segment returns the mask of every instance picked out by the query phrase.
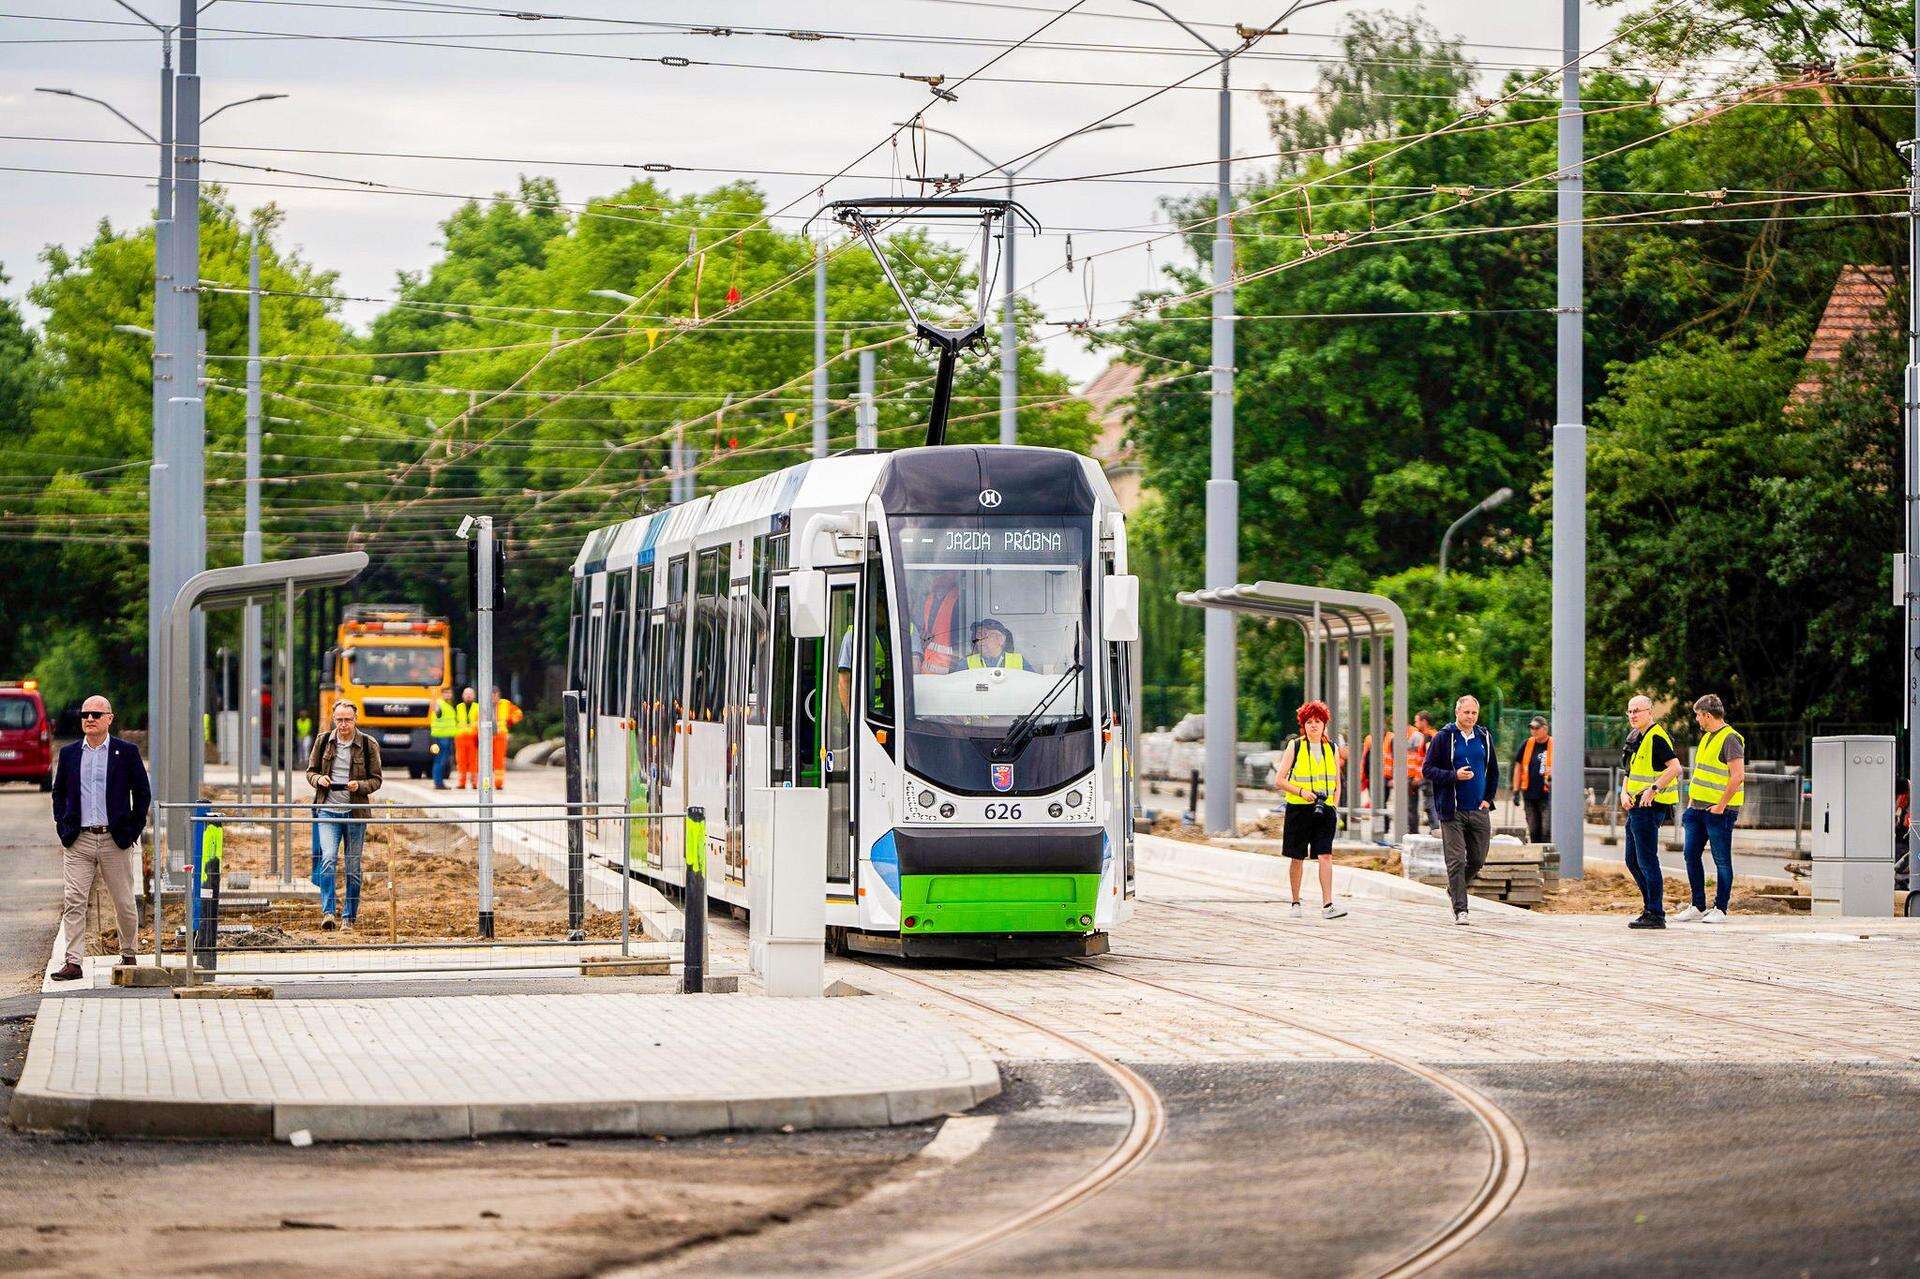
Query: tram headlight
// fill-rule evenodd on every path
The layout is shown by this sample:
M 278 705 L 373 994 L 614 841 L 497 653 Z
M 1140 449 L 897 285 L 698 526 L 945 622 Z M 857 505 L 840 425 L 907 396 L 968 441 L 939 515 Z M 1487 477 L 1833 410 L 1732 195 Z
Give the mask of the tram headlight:
M 1090 927 L 1093 922 L 1092 915 L 1084 914 L 1079 917 L 1079 924 L 1084 927 Z
M 1063 813 L 1063 807 L 1057 802 L 1049 805 L 1048 812 L 1049 816 L 1056 819 L 1060 818 Z
M 1083 793 L 1077 790 L 1070 791 L 1066 797 L 1065 802 L 1068 808 L 1078 809 L 1084 803 L 1084 797 Z
M 936 798 L 934 794 L 931 790 L 922 790 L 918 797 L 918 803 L 923 808 L 931 808 L 935 805 Z
M 950 803 L 943 803 L 939 809 L 939 815 L 943 818 L 952 818 L 955 813 L 955 807 Z

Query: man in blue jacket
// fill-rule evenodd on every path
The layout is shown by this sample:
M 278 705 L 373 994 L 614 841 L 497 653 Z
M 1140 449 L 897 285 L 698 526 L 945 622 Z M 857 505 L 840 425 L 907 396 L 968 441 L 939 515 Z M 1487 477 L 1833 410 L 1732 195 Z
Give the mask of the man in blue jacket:
M 1456 704 L 1454 721 L 1439 731 L 1429 743 L 1423 772 L 1440 829 L 1455 924 L 1468 924 L 1468 887 L 1486 863 L 1491 834 L 1490 813 L 1497 790 L 1498 765 L 1490 732 L 1478 723 L 1480 708 L 1474 696 L 1461 696 Z
M 51 975 L 56 982 L 81 978 L 87 909 L 97 877 L 104 878 L 115 910 L 122 964 L 133 964 L 137 933 L 132 875 L 138 854 L 133 853 L 146 822 L 151 798 L 150 783 L 138 748 L 110 735 L 113 711 L 106 697 L 95 695 L 85 700 L 80 714 L 83 739 L 60 750 L 52 797 L 56 831 L 64 849 L 63 922 L 66 963 Z

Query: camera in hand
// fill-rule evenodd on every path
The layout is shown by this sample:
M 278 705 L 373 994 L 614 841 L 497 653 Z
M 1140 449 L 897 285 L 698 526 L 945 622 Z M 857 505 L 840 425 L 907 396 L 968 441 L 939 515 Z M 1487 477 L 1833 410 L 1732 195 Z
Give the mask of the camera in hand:
M 1327 811 L 1327 806 L 1325 798 L 1320 792 L 1313 791 L 1313 812 L 1316 817 L 1325 815 Z

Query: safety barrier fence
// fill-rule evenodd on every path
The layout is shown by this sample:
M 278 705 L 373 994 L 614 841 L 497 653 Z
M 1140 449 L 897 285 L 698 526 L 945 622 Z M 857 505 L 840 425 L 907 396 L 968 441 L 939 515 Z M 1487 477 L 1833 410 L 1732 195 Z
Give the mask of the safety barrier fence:
M 592 853 L 590 831 L 629 850 L 667 842 L 704 862 L 705 831 L 702 811 L 639 812 L 613 804 L 465 800 L 452 803 L 374 802 L 345 816 L 318 813 L 312 803 L 210 800 L 189 804 L 156 803 L 155 827 L 164 829 L 168 810 L 186 810 L 192 836 L 183 863 L 156 854 L 151 885 L 152 953 L 156 966 L 165 966 L 171 923 L 183 936 L 178 950 L 190 981 L 209 975 L 269 977 L 524 972 L 577 968 L 590 949 L 630 958 L 634 928 L 634 872 L 623 858 Z M 345 922 L 350 894 L 359 919 L 352 932 L 327 928 L 323 901 Z M 221 932 L 221 914 L 252 920 L 251 930 Z

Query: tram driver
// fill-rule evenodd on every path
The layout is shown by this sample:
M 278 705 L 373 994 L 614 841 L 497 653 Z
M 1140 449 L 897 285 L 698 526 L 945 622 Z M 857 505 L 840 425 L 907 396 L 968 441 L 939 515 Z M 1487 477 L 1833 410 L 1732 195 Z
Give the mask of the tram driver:
M 971 669 L 999 668 L 1021 670 L 1027 669 L 1024 656 L 1013 648 L 1013 638 L 1008 628 L 997 619 L 987 618 L 976 622 L 972 628 L 970 639 L 974 650 L 966 659 L 966 668 Z

